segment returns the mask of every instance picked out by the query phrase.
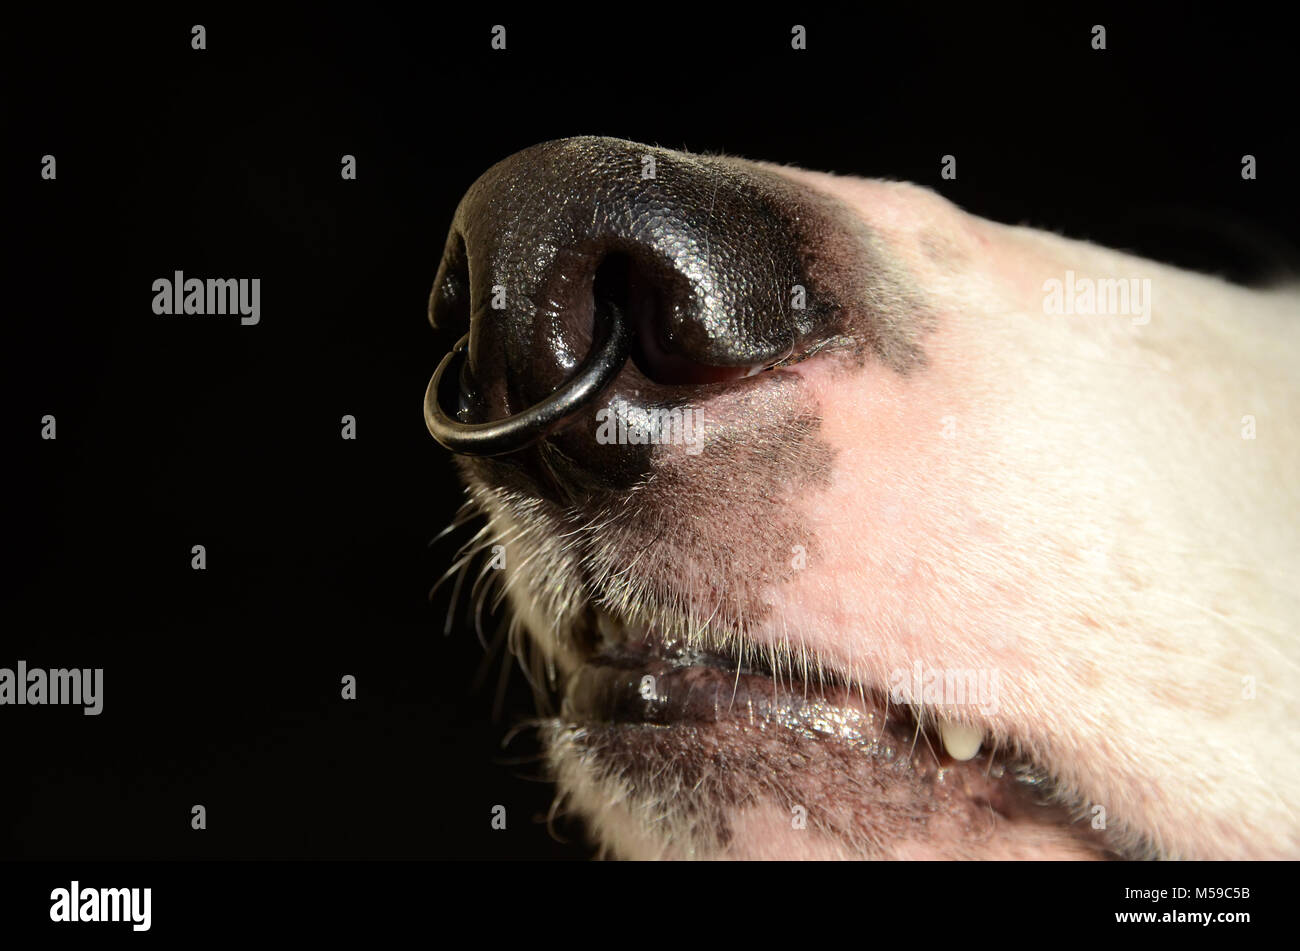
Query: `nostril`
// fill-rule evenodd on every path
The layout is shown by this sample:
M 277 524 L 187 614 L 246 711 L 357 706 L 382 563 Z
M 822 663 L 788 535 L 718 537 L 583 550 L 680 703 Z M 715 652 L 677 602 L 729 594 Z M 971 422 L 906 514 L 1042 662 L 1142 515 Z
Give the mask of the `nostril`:
M 699 384 L 725 382 L 741 378 L 754 372 L 755 368 L 743 366 L 711 366 L 693 359 L 682 352 L 669 337 L 670 329 L 679 322 L 672 320 L 672 308 L 682 306 L 682 299 L 689 291 L 669 268 L 655 268 L 624 252 L 613 251 L 606 254 L 596 268 L 593 280 L 593 294 L 598 307 L 603 304 L 612 305 L 625 315 L 634 332 L 631 359 L 639 371 L 653 382 L 669 385 Z
M 453 229 L 447 240 L 428 305 L 428 314 L 431 324 L 444 338 L 444 346 L 450 348 L 471 329 L 472 300 L 469 257 L 465 238 L 459 230 Z M 484 396 L 475 384 L 469 362 L 465 361 L 449 383 L 454 387 L 454 398 L 445 405 L 454 409 L 455 419 L 469 421 Z
M 856 258 L 842 258 L 836 248 L 856 249 L 860 236 L 823 200 L 769 171 L 730 160 L 692 156 L 619 140 L 585 137 L 540 144 L 495 164 L 471 185 L 456 211 L 430 301 L 430 319 L 444 335 L 457 372 L 437 375 L 449 382 L 446 398 L 435 401 L 434 416 L 458 413 L 461 425 L 482 426 L 520 417 L 542 406 L 574 408 L 578 393 L 617 393 L 647 402 L 689 397 L 675 388 L 728 383 L 798 358 L 824 340 L 839 339 L 853 309 L 845 301 L 872 299 L 872 286 L 858 284 Z
M 453 231 L 448 239 L 436 277 L 429 303 L 429 319 L 434 328 L 457 338 L 469 328 L 471 311 L 471 300 L 469 262 L 464 236 L 458 231 Z

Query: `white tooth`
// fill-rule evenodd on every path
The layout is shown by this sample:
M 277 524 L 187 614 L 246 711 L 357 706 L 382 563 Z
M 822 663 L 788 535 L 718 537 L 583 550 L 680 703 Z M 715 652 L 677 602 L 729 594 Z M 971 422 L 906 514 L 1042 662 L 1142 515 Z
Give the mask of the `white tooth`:
M 979 751 L 983 740 L 983 731 L 963 724 L 942 720 L 939 725 L 944 748 L 952 758 L 961 761 L 971 760 Z

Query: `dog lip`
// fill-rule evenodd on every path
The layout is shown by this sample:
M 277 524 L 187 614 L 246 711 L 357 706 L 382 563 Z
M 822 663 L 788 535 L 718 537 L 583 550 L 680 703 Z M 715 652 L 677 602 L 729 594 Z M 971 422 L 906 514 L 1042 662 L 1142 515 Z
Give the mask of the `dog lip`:
M 619 724 L 649 724 L 663 726 L 722 723 L 733 720 L 782 726 L 813 735 L 828 735 L 876 745 L 885 736 L 915 745 L 916 737 L 907 729 L 899 730 L 901 714 L 889 714 L 887 701 L 868 692 L 856 693 L 846 685 L 827 680 L 812 686 L 801 681 L 784 678 L 720 654 L 682 649 L 679 645 L 660 647 L 651 641 L 606 645 L 600 652 L 588 655 L 569 675 L 565 684 L 561 715 L 572 722 Z
M 923 729 L 914 718 L 876 689 L 861 689 L 831 676 L 808 682 L 774 673 L 720 654 L 688 649 L 678 642 L 662 640 L 642 624 L 616 637 L 611 618 L 594 611 L 589 617 L 598 629 L 602 620 L 607 628 L 589 640 L 563 682 L 560 721 L 591 731 L 614 730 L 630 733 L 630 743 L 640 730 L 676 732 L 755 730 L 768 734 L 836 744 L 853 750 L 863 777 L 902 796 L 931 795 L 919 792 L 938 784 L 978 808 L 988 808 L 1003 819 L 1068 828 L 1072 836 L 1099 858 L 1121 858 L 1103 834 L 1080 822 L 1050 796 L 1054 783 L 1048 770 L 1004 752 L 961 761 L 948 756 L 931 725 Z M 927 713 L 920 711 L 921 724 L 930 722 Z M 645 756 L 657 747 L 646 745 Z
M 730 664 L 724 658 L 700 653 L 669 658 L 645 652 L 618 650 L 592 658 L 576 670 L 568 683 L 562 712 L 567 719 L 609 723 L 642 723 L 665 725 L 680 723 L 711 723 L 733 716 L 770 720 L 788 718 L 796 703 L 769 677 Z

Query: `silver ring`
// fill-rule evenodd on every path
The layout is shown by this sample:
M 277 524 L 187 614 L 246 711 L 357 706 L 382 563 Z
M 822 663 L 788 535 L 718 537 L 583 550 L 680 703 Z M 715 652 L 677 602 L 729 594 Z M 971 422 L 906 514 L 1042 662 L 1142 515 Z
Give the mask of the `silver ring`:
M 576 373 L 540 402 L 518 413 L 496 420 L 475 424 L 462 423 L 444 409 L 444 397 L 455 393 L 443 393 L 445 380 L 459 386 L 460 371 L 468 353 L 470 334 L 466 333 L 441 361 L 425 393 L 424 414 L 427 428 L 436 441 L 451 451 L 464 455 L 493 456 L 518 451 L 572 420 L 609 385 L 625 365 L 630 352 L 630 331 L 620 311 L 607 302 L 597 310 L 604 314 L 605 332 L 603 342 L 593 346 Z

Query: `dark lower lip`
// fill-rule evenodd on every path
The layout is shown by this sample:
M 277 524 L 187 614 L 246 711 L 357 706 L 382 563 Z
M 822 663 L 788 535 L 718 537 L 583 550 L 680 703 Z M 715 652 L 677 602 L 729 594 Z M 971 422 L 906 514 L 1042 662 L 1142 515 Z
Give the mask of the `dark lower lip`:
M 884 700 L 831 685 L 812 686 L 737 667 L 727 659 L 705 654 L 675 654 L 670 657 L 635 649 L 595 655 L 569 677 L 561 712 L 563 719 L 579 724 L 675 727 L 700 727 L 735 724 L 774 730 L 786 730 L 811 738 L 831 738 L 853 744 L 873 761 L 906 760 L 917 750 L 939 749 L 936 742 L 922 738 L 909 726 L 900 710 L 888 711 Z M 937 756 L 944 761 L 951 759 L 941 752 Z
M 588 661 L 573 674 L 565 694 L 565 717 L 583 722 L 668 725 L 712 723 L 735 718 L 753 721 L 787 717 L 800 700 L 769 677 L 725 666 L 723 659 L 704 656 L 668 659 L 640 653 L 603 654 Z
M 636 648 L 594 655 L 569 675 L 560 713 L 562 721 L 587 728 L 591 737 L 606 736 L 594 746 L 614 755 L 613 768 L 628 780 L 652 783 L 670 749 L 691 747 L 690 735 L 713 735 L 722 749 L 733 743 L 735 756 L 757 743 L 776 741 L 794 750 L 835 749 L 849 753 L 838 762 L 860 782 L 923 802 L 925 809 L 956 808 L 950 804 L 958 799 L 977 811 L 991 809 L 1006 819 L 1065 825 L 1072 823 L 1066 811 L 1040 798 L 1045 779 L 1028 765 L 983 757 L 959 763 L 946 754 L 935 737 L 917 732 L 914 721 L 900 709 L 889 710 L 883 698 L 833 685 L 807 685 L 736 667 L 723 658 L 706 655 L 662 655 Z M 1102 836 L 1074 823 L 1076 834 L 1103 855 L 1109 854 Z

